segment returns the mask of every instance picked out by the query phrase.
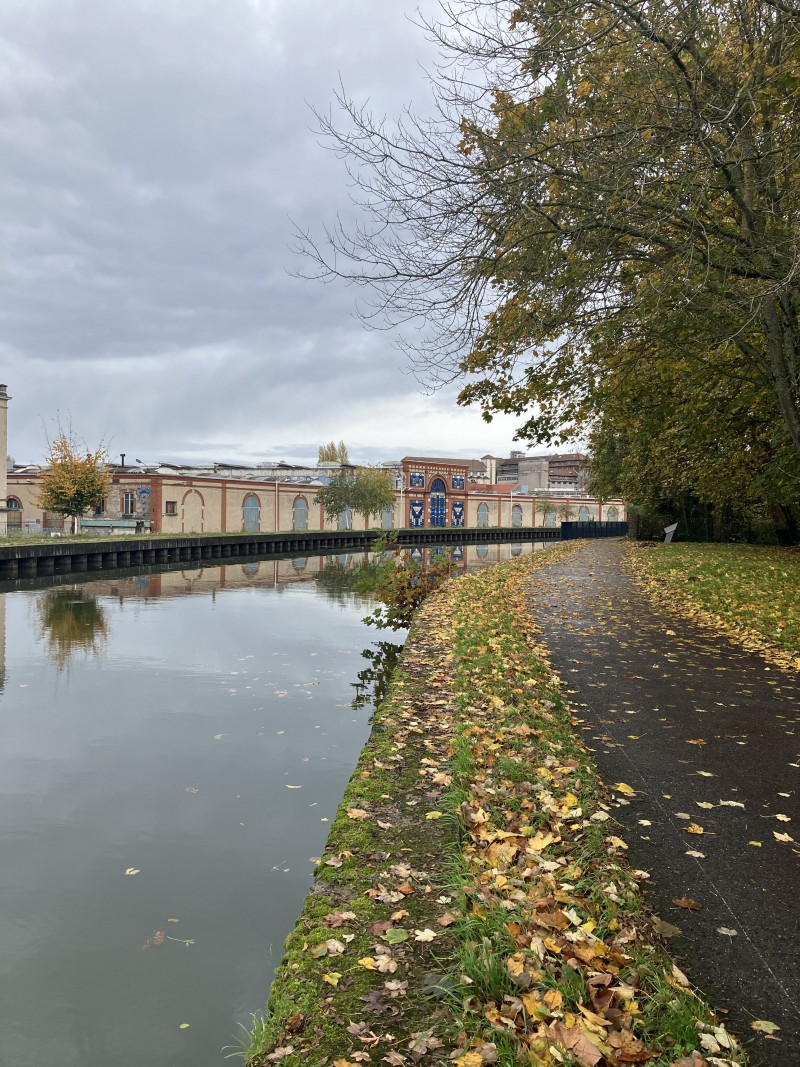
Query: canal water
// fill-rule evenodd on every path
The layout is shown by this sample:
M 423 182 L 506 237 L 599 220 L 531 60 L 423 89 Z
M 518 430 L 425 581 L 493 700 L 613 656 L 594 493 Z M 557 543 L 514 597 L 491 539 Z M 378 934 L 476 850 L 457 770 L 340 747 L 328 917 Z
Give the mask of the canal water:
M 355 556 L 257 561 L 198 569 L 132 574 L 0 592 L 0 1062 L 15 1067 L 216 1067 L 263 1003 L 287 934 L 296 919 L 339 801 L 370 728 L 371 686 L 381 687 L 380 658 L 395 651 L 362 621 L 373 604 L 349 591 L 347 577 Z M 465 547 L 461 565 L 484 565 L 533 549 L 533 545 Z

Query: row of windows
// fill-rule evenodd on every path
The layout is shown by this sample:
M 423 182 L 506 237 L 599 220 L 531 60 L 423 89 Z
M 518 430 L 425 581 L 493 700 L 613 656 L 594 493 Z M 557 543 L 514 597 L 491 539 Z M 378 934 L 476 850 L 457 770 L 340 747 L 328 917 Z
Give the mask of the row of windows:
M 249 494 L 243 500 L 243 527 L 245 531 L 258 532 L 260 525 L 260 500 L 255 494 Z M 430 504 L 431 513 L 430 517 L 431 525 L 444 526 L 445 504 L 443 482 L 439 479 L 433 483 Z M 293 530 L 304 530 L 308 528 L 308 501 L 300 495 L 293 503 Z M 121 493 L 122 515 L 134 515 L 136 503 L 134 492 Z M 482 529 L 489 526 L 489 506 L 483 501 L 477 508 L 477 526 Z M 411 501 L 412 525 L 423 525 L 423 501 Z M 453 505 L 453 525 L 464 525 L 464 504 L 456 501 Z M 340 513 L 338 525 L 339 530 L 352 528 L 352 511 L 348 509 Z M 554 527 L 558 521 L 555 508 L 547 508 L 544 513 L 543 526 Z M 393 508 L 385 508 L 381 517 L 383 529 L 391 529 L 393 522 Z M 18 499 L 10 495 L 7 499 L 7 508 L 10 513 L 22 513 L 22 504 Z M 522 525 L 523 513 L 520 505 L 513 505 L 511 525 L 517 527 Z M 165 503 L 165 516 L 178 516 L 178 501 L 168 499 Z M 613 505 L 608 508 L 606 521 L 614 522 L 619 520 L 619 509 Z M 584 505 L 579 509 L 577 519 L 581 522 L 589 521 L 591 517 L 588 508 Z M 106 511 L 106 501 L 104 498 L 94 514 L 103 515 Z M 14 516 L 10 515 L 8 520 L 13 524 Z
M 415 488 L 424 489 L 425 481 L 425 476 L 421 473 L 416 472 L 410 474 L 410 488 Z M 454 490 L 465 490 L 465 476 L 461 475 L 453 475 L 451 479 L 451 488 Z M 437 478 L 431 483 L 430 492 L 445 492 L 445 484 L 441 478 Z

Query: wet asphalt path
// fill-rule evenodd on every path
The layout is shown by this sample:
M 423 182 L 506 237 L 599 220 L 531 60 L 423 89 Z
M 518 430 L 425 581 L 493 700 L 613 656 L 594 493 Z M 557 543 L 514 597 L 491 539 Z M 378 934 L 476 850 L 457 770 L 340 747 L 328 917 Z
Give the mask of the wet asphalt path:
M 624 827 L 632 866 L 650 871 L 650 900 L 660 917 L 683 932 L 669 942 L 675 959 L 735 1033 L 747 1042 L 754 1067 L 799 1067 L 800 1058 L 800 675 L 790 675 L 686 620 L 660 615 L 621 567 L 623 544 L 600 540 L 535 575 L 533 610 L 581 722 L 579 728 L 607 784 L 628 783 L 637 793 L 614 813 Z M 751 1021 L 764 1018 L 780 1025 L 780 1043 L 752 1034 Z M 678 908 L 670 902 L 685 896 L 704 904 L 700 912 Z M 703 828 L 703 835 L 686 832 L 692 822 Z M 775 834 L 789 834 L 796 842 L 777 840 Z

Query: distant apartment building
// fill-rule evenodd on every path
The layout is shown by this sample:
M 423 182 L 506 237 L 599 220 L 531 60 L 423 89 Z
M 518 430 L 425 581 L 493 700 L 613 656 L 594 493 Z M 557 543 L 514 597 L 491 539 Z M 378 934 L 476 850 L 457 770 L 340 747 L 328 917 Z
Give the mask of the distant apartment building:
M 578 452 L 535 456 L 528 456 L 519 451 L 512 451 L 508 458 L 485 456 L 481 460 L 494 477 L 489 480 L 497 484 L 515 484 L 526 486 L 529 491 L 555 489 L 570 489 L 576 491 L 584 491 L 588 474 L 588 456 Z

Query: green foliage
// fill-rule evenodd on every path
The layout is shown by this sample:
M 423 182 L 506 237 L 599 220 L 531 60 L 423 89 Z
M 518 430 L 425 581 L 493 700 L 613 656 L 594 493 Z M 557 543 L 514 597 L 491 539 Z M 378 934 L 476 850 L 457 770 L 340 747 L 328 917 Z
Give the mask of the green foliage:
M 362 587 L 362 591 L 369 594 L 381 602 L 381 606 L 376 609 L 364 620 L 380 629 L 408 629 L 415 613 L 426 597 L 453 573 L 454 566 L 449 549 L 437 554 L 432 553 L 426 562 L 420 563 L 410 560 L 406 551 L 399 549 L 379 567 L 369 572 L 369 584 Z
M 318 452 L 318 462 L 323 463 L 339 463 L 345 466 L 349 464 L 348 450 L 343 440 L 338 443 L 331 441 L 320 446 Z
M 57 436 L 49 443 L 48 470 L 44 477 L 40 488 L 37 502 L 43 508 L 66 516 L 77 517 L 100 504 L 110 484 L 110 475 L 107 465 L 107 450 L 102 444 L 92 451 L 80 443 L 73 431 L 59 429 Z
M 316 494 L 315 501 L 323 506 L 327 519 L 337 519 L 342 512 L 349 510 L 364 517 L 365 521 L 369 522 L 370 517 L 380 515 L 383 509 L 394 505 L 395 497 L 393 478 L 389 472 L 373 468 L 360 468 L 352 472 L 343 471 L 334 475 L 329 484 L 321 488 Z
M 568 0 L 462 0 L 445 8 L 429 32 L 446 50 L 435 86 L 441 113 L 433 123 L 401 119 L 394 127 L 345 99 L 345 128 L 322 123 L 357 173 L 377 225 L 329 232 L 333 256 L 307 242 L 308 252 L 330 272 L 376 290 L 368 314 L 382 313 L 393 325 L 425 325 L 418 363 L 437 381 L 465 380 L 459 401 L 521 418 L 520 439 L 557 444 L 592 431 L 602 484 L 644 506 L 688 492 L 719 510 L 737 498 L 785 506 L 800 499 L 800 169 L 800 15 L 794 0 L 724 0 L 712 5 L 678 5 L 659 0 L 598 0 L 587 7 Z M 414 350 L 412 330 L 403 340 Z

